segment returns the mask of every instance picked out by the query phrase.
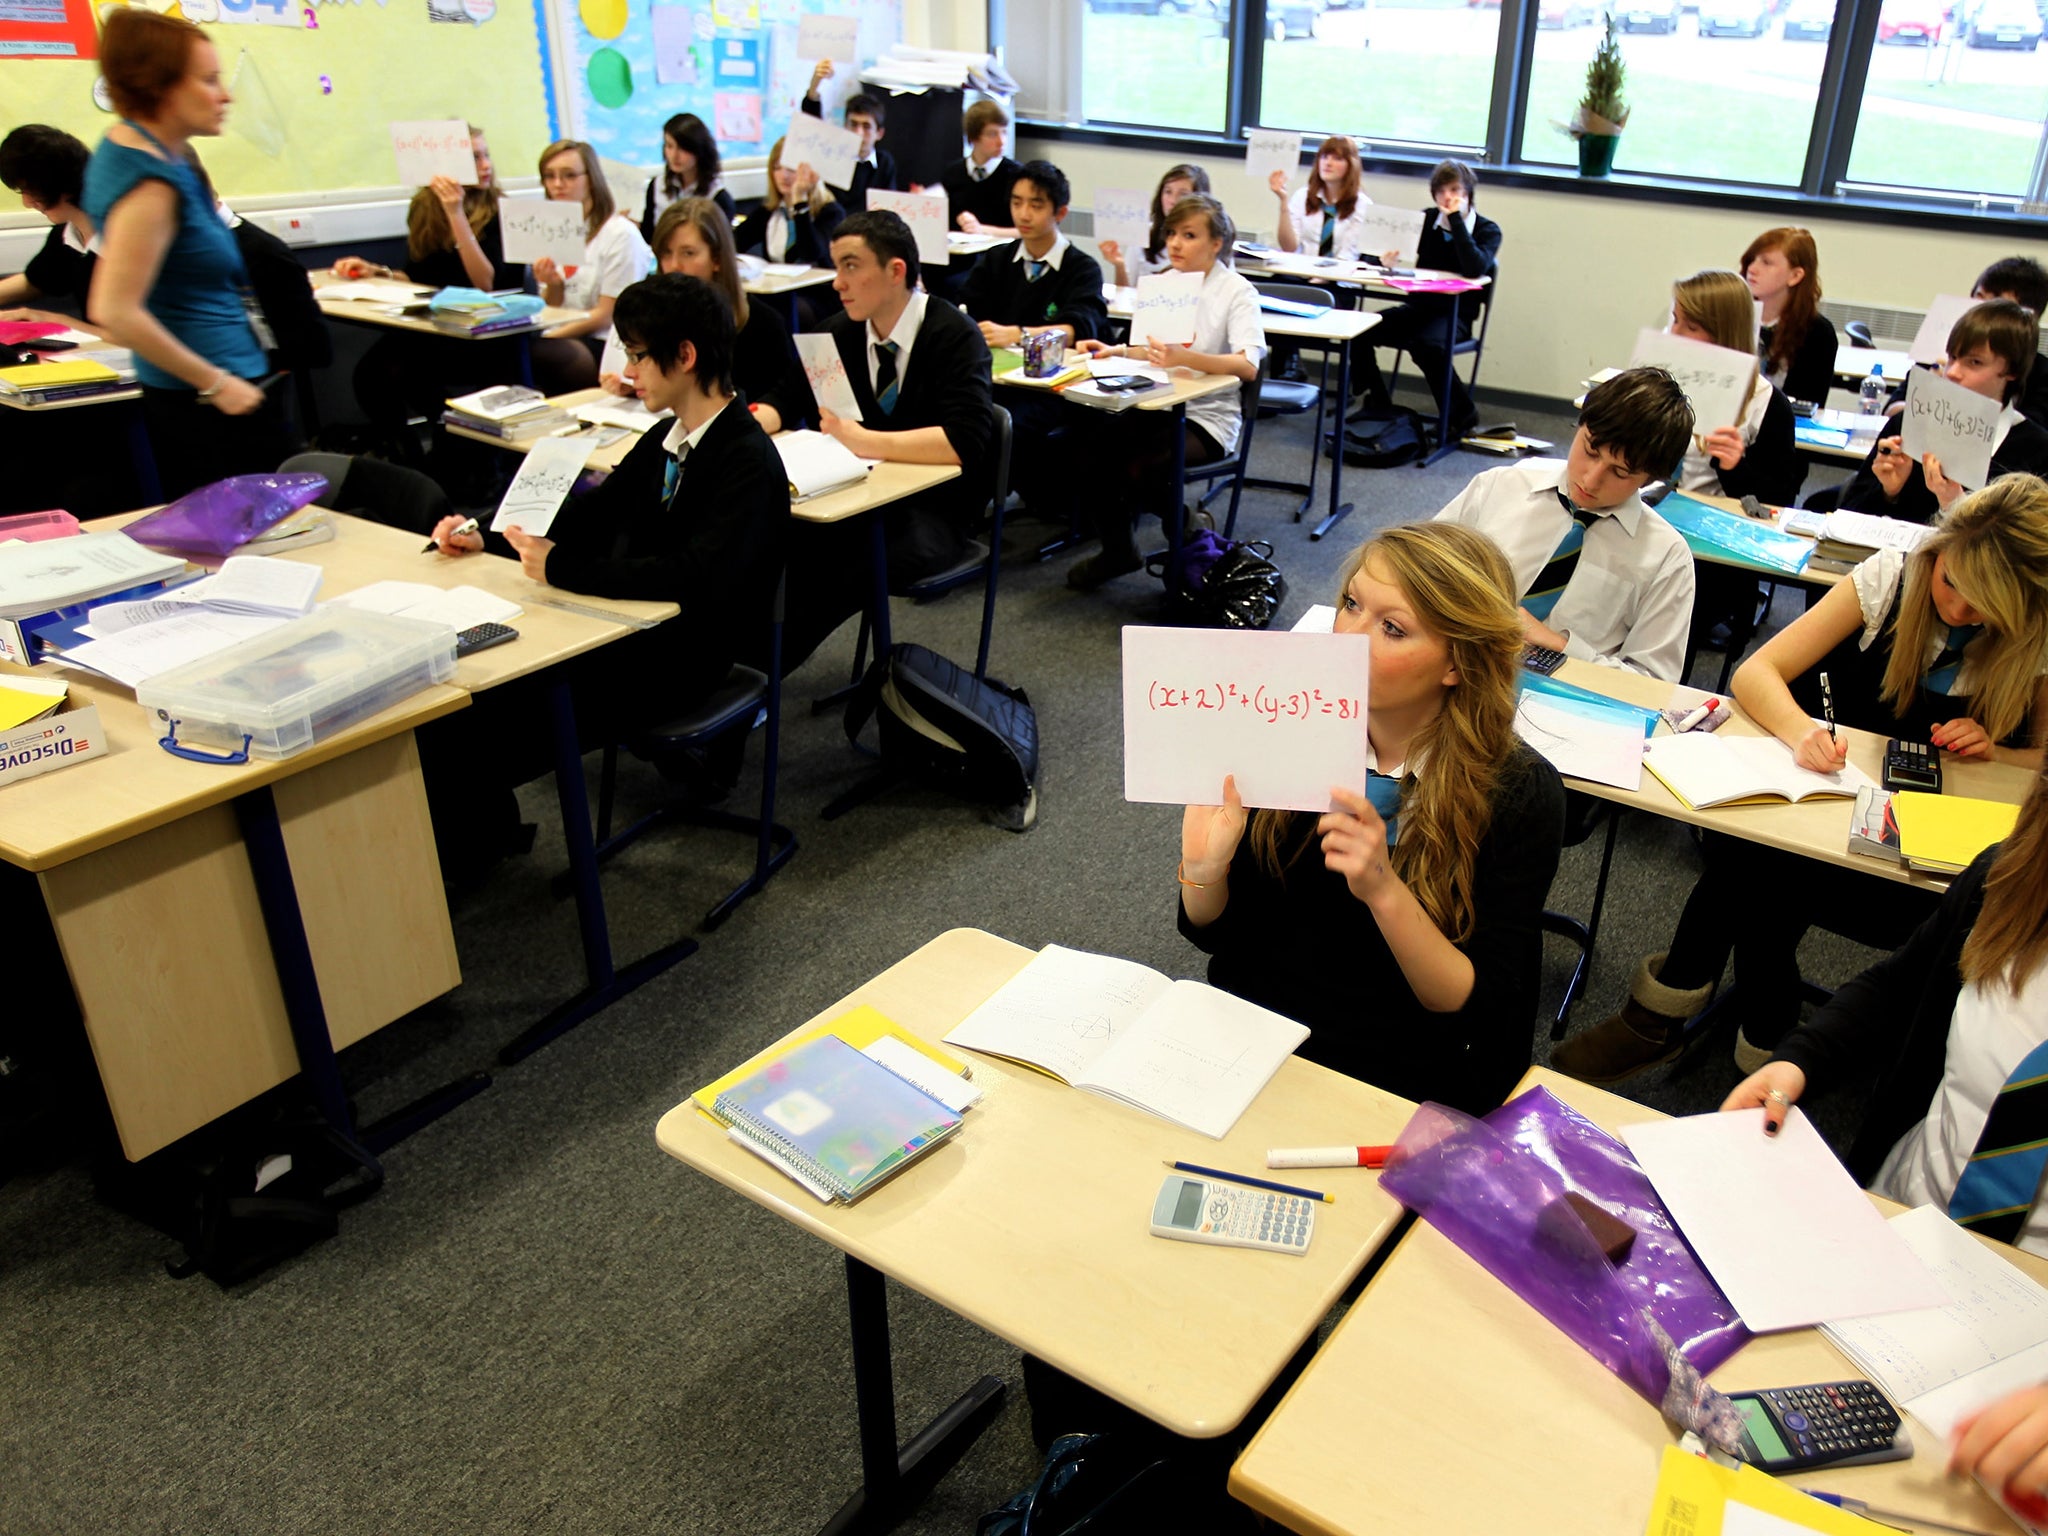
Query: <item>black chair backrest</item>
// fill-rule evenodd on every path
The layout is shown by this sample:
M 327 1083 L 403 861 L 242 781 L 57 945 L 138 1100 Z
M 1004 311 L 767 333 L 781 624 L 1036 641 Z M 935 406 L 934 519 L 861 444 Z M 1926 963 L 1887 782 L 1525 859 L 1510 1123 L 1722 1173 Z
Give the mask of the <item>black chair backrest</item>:
M 1008 498 L 1011 480 L 1013 437 L 1013 427 L 1010 414 L 1005 407 L 998 404 L 993 405 L 995 479 L 992 488 L 992 505 L 1000 510 Z
M 438 483 L 422 472 L 374 458 L 313 452 L 296 455 L 280 466 L 280 472 L 307 472 L 323 474 L 329 481 L 330 491 L 321 500 L 323 505 L 425 537 L 454 509 L 449 497 Z
M 1852 343 L 1865 348 L 1874 347 L 1874 337 L 1867 323 L 1859 321 L 1850 321 L 1845 324 L 1843 331 Z

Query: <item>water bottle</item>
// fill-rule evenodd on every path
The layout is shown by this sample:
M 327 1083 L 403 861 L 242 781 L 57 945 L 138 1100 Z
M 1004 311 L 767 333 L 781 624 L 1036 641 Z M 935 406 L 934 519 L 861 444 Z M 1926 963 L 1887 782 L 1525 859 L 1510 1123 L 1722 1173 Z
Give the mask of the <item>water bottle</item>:
M 1888 389 L 1880 367 L 1873 367 L 1868 377 L 1863 380 L 1859 389 L 1859 408 L 1862 415 L 1869 416 L 1881 415 L 1886 407 Z

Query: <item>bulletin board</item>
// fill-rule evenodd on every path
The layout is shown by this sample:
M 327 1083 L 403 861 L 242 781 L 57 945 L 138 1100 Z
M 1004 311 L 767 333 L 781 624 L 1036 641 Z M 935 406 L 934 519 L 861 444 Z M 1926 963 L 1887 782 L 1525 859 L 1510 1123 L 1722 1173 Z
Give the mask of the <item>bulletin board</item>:
M 533 0 L 170 0 L 153 6 L 204 24 L 221 57 L 234 99 L 223 135 L 196 143 L 215 184 L 225 197 L 393 188 L 397 174 L 388 131 L 391 122 L 467 117 L 483 130 L 504 176 L 531 175 L 549 136 L 543 29 Z M 6 103 L 5 126 L 31 122 L 52 123 L 95 145 L 115 119 L 94 102 L 97 65 L 78 58 L 22 57 L 0 51 L 0 100 Z
M 649 166 L 660 164 L 663 122 L 678 112 L 692 112 L 710 126 L 725 158 L 764 155 L 797 109 L 815 62 L 797 57 L 798 20 L 802 14 L 859 15 L 858 55 L 871 60 L 902 38 L 902 0 L 537 0 L 549 7 L 556 108 L 562 136 L 588 140 L 607 159 Z M 828 107 L 853 89 L 857 66 L 840 62 L 825 99 Z

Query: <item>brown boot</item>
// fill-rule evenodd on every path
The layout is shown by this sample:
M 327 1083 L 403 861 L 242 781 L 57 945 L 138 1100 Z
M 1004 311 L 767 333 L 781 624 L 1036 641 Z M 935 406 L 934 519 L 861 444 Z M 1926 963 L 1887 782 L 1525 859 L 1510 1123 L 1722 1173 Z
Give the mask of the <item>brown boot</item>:
M 1656 977 L 1669 952 L 1649 956 L 1640 962 L 1622 1010 L 1563 1042 L 1552 1055 L 1553 1068 L 1593 1085 L 1621 1083 L 1649 1068 L 1674 1060 L 1681 1051 L 1687 1023 L 1704 1008 L 1713 990 L 1710 984 L 1686 991 L 1665 986 Z

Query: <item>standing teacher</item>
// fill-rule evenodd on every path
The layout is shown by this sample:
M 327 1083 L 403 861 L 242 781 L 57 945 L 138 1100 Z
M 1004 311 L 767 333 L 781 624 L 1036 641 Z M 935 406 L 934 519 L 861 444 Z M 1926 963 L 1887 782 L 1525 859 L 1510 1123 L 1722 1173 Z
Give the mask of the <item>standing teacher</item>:
M 230 99 L 215 47 L 197 25 L 153 12 L 124 7 L 107 15 L 100 39 L 100 68 L 121 121 L 105 135 L 86 169 L 83 205 L 101 233 L 101 254 L 89 296 L 90 318 L 118 343 L 134 350 L 146 422 L 165 494 L 171 498 L 229 474 L 273 471 L 291 450 L 279 402 L 257 385 L 266 372 L 264 331 L 238 247 L 186 157 L 192 138 L 219 135 Z

